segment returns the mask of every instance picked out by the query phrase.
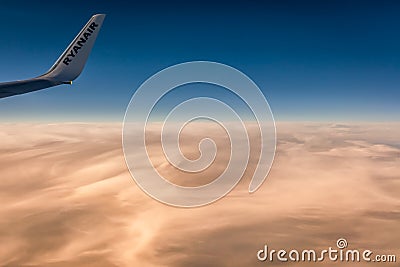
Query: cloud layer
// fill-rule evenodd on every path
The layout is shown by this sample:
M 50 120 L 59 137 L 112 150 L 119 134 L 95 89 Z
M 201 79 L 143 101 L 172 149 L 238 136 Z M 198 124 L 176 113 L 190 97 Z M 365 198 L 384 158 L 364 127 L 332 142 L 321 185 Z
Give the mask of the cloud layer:
M 209 206 L 193 209 L 179 209 L 160 204 L 143 193 L 132 180 L 125 164 L 121 146 L 121 124 L 4 124 L 0 126 L 1 151 L 0 156 L 0 241 L 2 245 L 0 252 L 0 266 L 232 266 L 283 265 L 276 262 L 270 263 L 257 263 L 256 252 L 266 244 L 276 249 L 324 249 L 335 245 L 337 238 L 346 237 L 351 248 L 370 249 L 379 254 L 396 254 L 400 259 L 400 155 L 400 124 L 365 124 L 349 125 L 306 123 L 277 123 L 278 143 L 275 161 L 267 180 L 255 194 L 248 194 L 247 188 L 257 160 L 254 154 L 250 159 L 249 167 L 239 185 L 225 198 Z M 197 141 L 203 134 L 214 138 L 221 153 L 212 167 L 190 181 L 166 163 L 157 143 L 157 127 L 150 128 L 149 147 L 153 149 L 150 154 L 158 170 L 175 182 L 190 186 L 205 183 L 222 171 L 226 163 L 227 144 L 222 129 L 204 124 L 184 131 L 182 150 L 189 158 L 198 156 Z M 252 140 L 257 140 L 257 134 L 249 127 Z M 336 265 L 326 261 L 325 266 Z M 252 151 L 258 150 L 253 142 Z

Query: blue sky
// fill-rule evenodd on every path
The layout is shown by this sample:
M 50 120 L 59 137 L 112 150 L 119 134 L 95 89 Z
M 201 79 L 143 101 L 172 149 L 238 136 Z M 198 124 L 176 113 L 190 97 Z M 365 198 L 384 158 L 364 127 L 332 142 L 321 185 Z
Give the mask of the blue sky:
M 196 60 L 210 60 L 230 65 L 244 72 L 258 84 L 268 100 L 276 120 L 297 121 L 400 121 L 400 1 L 339 1 L 267 1 L 263 3 L 239 3 L 200 1 L 129 3 L 114 1 L 25 1 L 2 1 L 0 12 L 1 52 L 0 81 L 5 81 L 28 78 L 42 74 L 49 68 L 89 18 L 96 13 L 107 13 L 106 19 L 84 72 L 71 86 L 61 86 L 25 95 L 0 100 L 0 121 L 122 121 L 125 110 L 133 93 L 147 78 L 166 67 L 179 63 Z

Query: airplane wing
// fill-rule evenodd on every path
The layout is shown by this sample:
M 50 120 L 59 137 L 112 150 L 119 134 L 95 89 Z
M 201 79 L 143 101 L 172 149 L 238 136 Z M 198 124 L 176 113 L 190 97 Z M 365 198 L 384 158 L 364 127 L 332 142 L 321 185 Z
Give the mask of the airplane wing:
M 35 78 L 24 80 L 0 83 L 0 98 L 31 92 L 62 84 L 71 84 L 73 80 L 79 76 L 83 69 L 94 44 L 106 14 L 97 14 L 92 17 L 82 29 L 79 33 L 50 69 L 44 74 Z

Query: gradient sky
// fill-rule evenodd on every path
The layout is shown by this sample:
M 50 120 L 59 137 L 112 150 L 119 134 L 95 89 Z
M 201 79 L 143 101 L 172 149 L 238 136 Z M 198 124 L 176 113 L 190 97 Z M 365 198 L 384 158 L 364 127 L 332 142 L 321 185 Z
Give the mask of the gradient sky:
M 122 121 L 125 110 L 134 91 L 149 77 L 166 67 L 179 63 L 196 60 L 210 60 L 230 65 L 244 72 L 258 84 L 269 102 L 276 120 L 337 121 L 400 121 L 400 1 L 268 1 L 264 3 L 239 3 L 200 1 L 191 3 L 181 2 L 166 2 L 129 3 L 114 1 L 25 1 L 2 1 L 0 11 L 1 52 L 0 81 L 7 81 L 28 78 L 42 74 L 49 68 L 89 18 L 96 13 L 106 13 L 107 17 L 84 71 L 72 86 L 65 85 L 25 95 L 0 100 L 0 121 Z

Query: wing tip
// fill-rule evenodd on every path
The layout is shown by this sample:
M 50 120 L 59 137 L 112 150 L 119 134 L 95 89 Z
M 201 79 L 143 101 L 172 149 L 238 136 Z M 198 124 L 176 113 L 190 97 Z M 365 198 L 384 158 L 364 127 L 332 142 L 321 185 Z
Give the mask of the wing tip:
M 97 13 L 99 14 L 94 14 L 92 17 L 92 18 L 103 17 L 103 18 L 106 17 L 106 14 L 102 13 Z

